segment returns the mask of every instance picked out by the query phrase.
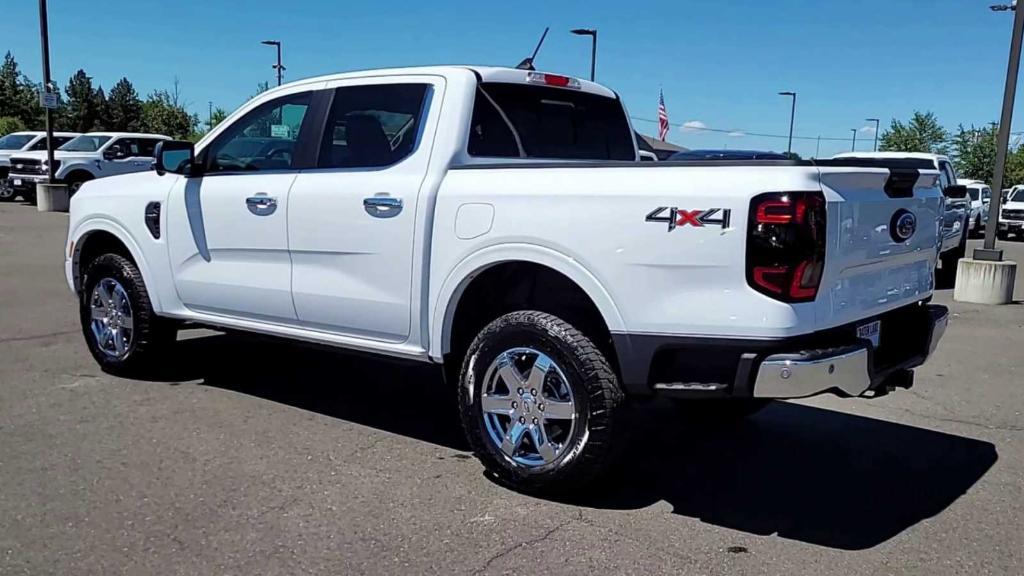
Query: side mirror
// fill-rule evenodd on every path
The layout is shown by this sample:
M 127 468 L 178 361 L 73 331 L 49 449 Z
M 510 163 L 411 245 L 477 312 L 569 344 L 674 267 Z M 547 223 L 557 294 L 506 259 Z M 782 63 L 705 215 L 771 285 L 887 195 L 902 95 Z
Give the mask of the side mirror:
M 1001 204 L 1005 204 L 1007 203 L 1009 198 L 1008 195 L 1005 194 L 1001 196 Z
M 124 154 L 120 146 L 115 143 L 108 148 L 103 151 L 103 155 L 104 159 L 109 160 L 113 160 L 117 159 L 124 158 Z
M 942 191 L 947 198 L 954 199 L 963 199 L 968 197 L 968 191 L 966 185 L 949 185 Z
M 168 172 L 187 176 L 198 176 L 198 169 L 195 160 L 194 144 L 187 141 L 161 141 L 155 147 L 155 171 L 162 176 Z

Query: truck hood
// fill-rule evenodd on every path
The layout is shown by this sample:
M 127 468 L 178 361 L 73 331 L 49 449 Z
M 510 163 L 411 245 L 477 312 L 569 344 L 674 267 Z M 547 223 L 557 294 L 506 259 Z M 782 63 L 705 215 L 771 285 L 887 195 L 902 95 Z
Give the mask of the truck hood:
M 1002 205 L 1001 210 L 1024 210 L 1024 202 L 1008 202 Z

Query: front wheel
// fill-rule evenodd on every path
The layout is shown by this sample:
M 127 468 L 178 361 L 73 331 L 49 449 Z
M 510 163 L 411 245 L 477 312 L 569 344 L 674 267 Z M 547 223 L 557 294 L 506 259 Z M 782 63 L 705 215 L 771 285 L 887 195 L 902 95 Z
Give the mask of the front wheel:
M 157 357 L 175 342 L 176 330 L 174 324 L 155 315 L 141 274 L 133 262 L 117 254 L 105 254 L 95 259 L 87 268 L 80 297 L 80 318 L 83 334 L 90 352 L 102 369 L 116 375 L 143 376 L 155 369 Z
M 9 202 L 13 201 L 16 197 L 16 193 L 13 187 L 8 185 L 4 182 L 0 180 L 0 202 Z
M 562 493 L 582 488 L 609 467 L 622 433 L 621 427 L 623 394 L 616 375 L 605 356 L 586 335 L 556 316 L 536 311 L 520 311 L 504 315 L 484 328 L 470 346 L 464 359 L 459 386 L 460 415 L 469 444 L 490 473 L 505 485 L 526 492 Z

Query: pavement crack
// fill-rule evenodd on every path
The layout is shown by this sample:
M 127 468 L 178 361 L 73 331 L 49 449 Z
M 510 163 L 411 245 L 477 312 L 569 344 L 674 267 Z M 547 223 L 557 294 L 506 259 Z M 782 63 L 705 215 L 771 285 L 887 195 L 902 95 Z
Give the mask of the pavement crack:
M 577 517 L 570 519 L 558 524 L 539 536 L 512 545 L 489 557 L 483 566 L 472 573 L 475 575 L 484 574 L 494 563 L 521 548 L 540 543 L 547 539 L 560 530 L 573 523 L 581 520 L 582 512 Z
M 80 330 L 76 329 L 34 335 L 2 338 L 0 338 L 0 343 L 7 343 L 29 341 L 67 335 L 76 334 L 80 332 Z

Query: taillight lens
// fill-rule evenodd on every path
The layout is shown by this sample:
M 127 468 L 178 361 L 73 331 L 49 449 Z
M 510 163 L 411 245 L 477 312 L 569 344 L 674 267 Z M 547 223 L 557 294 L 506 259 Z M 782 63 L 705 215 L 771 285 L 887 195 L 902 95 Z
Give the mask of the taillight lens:
M 747 277 L 749 285 L 759 292 L 785 302 L 809 302 L 816 298 L 824 269 L 826 228 L 826 204 L 822 192 L 763 193 L 751 201 L 748 228 L 747 259 Z

